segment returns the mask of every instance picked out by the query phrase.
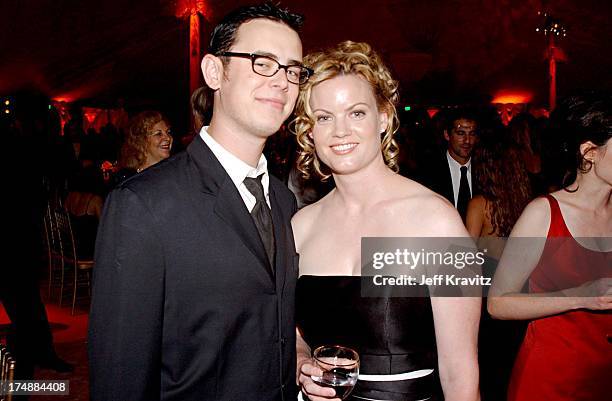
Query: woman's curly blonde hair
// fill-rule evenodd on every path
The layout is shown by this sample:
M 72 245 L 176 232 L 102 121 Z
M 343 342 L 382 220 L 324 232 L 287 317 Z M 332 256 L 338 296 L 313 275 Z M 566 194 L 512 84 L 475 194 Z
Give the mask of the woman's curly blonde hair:
M 309 135 L 316 121 L 309 103 L 313 87 L 322 82 L 340 75 L 354 74 L 364 78 L 370 85 L 374 93 L 379 110 L 387 112 L 389 119 L 388 125 L 382 136 L 381 151 L 387 166 L 397 172 L 398 170 L 397 162 L 399 151 L 397 144 L 393 137 L 399 126 L 399 121 L 395 107 L 399 101 L 398 88 L 398 82 L 393 79 L 388 69 L 383 63 L 380 57 L 367 43 L 360 42 L 345 41 L 330 49 L 320 52 L 312 53 L 305 57 L 303 63 L 314 71 L 307 83 L 301 86 L 296 108 L 296 118 L 294 122 L 294 129 L 299 147 L 299 153 L 297 161 L 297 167 L 305 179 L 309 179 L 313 172 L 324 180 L 328 179 L 331 175 L 329 168 L 320 162 L 316 155 L 314 143 Z
M 143 111 L 137 115 L 130 121 L 130 125 L 125 137 L 123 144 L 120 151 L 119 164 L 120 168 L 128 168 L 136 170 L 142 167 L 146 160 L 147 145 L 147 138 L 154 125 L 162 121 L 168 124 L 167 120 L 159 111 Z

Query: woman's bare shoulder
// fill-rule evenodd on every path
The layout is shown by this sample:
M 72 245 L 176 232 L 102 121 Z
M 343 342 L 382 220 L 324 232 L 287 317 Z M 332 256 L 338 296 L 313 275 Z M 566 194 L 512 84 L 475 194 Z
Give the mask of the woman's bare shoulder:
M 405 178 L 406 182 L 404 188 L 405 192 L 400 201 L 402 207 L 417 208 L 421 210 L 440 211 L 442 212 L 447 211 L 451 211 L 455 208 L 449 203 L 447 199 L 419 183 Z
M 310 222 L 320 214 L 322 209 L 327 202 L 328 195 L 316 202 L 306 206 L 302 208 L 293 216 L 292 220 L 292 224 L 297 224 L 301 225 Z
M 296 246 L 300 247 L 300 245 L 308 236 L 312 231 L 314 226 L 319 219 L 319 217 L 327 202 L 328 195 L 320 200 L 301 209 L 292 217 L 291 224 L 296 242 Z
M 469 202 L 470 204 L 474 204 L 475 207 L 484 208 L 484 207 L 486 204 L 486 200 L 484 196 L 482 195 L 475 195 L 475 196 L 471 198 Z
M 468 222 L 471 216 L 478 216 L 479 219 L 483 219 L 487 217 L 488 213 L 487 212 L 487 200 L 481 195 L 476 195 L 468 202 L 467 216 Z
M 462 236 L 465 229 L 455 208 L 449 203 L 447 199 L 422 185 L 411 180 L 406 179 L 406 183 L 402 185 L 400 195 L 391 202 L 391 209 L 393 212 L 393 223 L 395 227 L 404 229 L 407 233 L 406 235 L 411 235 L 416 232 L 420 236 L 444 236 L 451 235 Z
M 300 209 L 293 217 L 291 221 L 292 228 L 297 241 L 301 237 L 310 230 L 312 225 L 316 219 L 315 216 L 318 214 L 319 206 L 315 204 L 311 204 Z
M 538 197 L 530 202 L 525 208 L 515 225 L 511 233 L 511 236 L 520 237 L 539 237 L 546 236 L 550 225 L 551 215 L 550 202 L 544 197 Z

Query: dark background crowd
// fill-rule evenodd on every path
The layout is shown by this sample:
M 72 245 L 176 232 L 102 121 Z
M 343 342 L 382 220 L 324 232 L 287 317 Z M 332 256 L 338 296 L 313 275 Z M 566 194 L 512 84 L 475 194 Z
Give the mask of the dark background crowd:
M 7 156 L 3 159 L 5 166 L 8 208 L 9 246 L 20 258 L 21 269 L 4 269 L 3 289 L 3 303 L 15 325 L 7 339 L 21 362 L 18 377 L 32 377 L 34 366 L 48 367 L 61 371 L 70 371 L 73 367 L 57 356 L 53 348 L 51 333 L 39 292 L 40 282 L 45 280 L 43 221 L 44 208 L 64 207 L 70 209 L 74 227 L 78 231 L 78 217 L 87 216 L 93 224 L 74 234 L 82 255 L 93 256 L 96 229 L 104 199 L 111 189 L 129 176 L 123 175 L 121 156 L 131 130 L 143 114 L 136 110 L 130 111 L 131 123 L 124 126 L 106 124 L 99 132 L 92 128 L 85 129 L 82 110 L 78 107 L 70 109 L 70 118 L 62 128 L 58 112 L 49 99 L 37 91 L 22 91 L 10 96 L 13 114 L 0 117 L 2 136 L 8 139 Z M 563 187 L 565 174 L 575 168 L 575 155 L 570 152 L 572 136 L 556 127 L 557 115 L 535 117 L 527 111 L 516 115 L 505 125 L 497 108 L 484 104 L 443 107 L 431 117 L 425 108 L 417 107 L 400 111 L 400 127 L 395 137 L 399 147 L 399 173 L 405 176 L 426 183 L 426 174 L 431 168 L 431 163 L 445 153 L 449 144 L 444 135 L 458 118 L 466 118 L 476 122 L 476 141 L 471 153 L 473 194 L 491 192 L 488 187 L 478 188 L 477 182 L 489 178 L 488 185 L 506 185 L 518 176 L 524 177 L 530 199 Z M 295 170 L 296 140 L 290 120 L 268 141 L 264 153 L 268 159 L 270 172 L 289 185 L 302 205 L 313 203 L 333 188 L 333 182 L 313 178 L 305 182 Z M 516 156 L 512 165 L 517 171 L 502 175 L 487 163 L 485 154 L 496 150 Z M 196 134 L 193 130 L 185 133 L 173 132 L 172 153 L 180 152 Z M 518 346 L 525 325 L 515 322 L 511 328 L 514 347 Z M 506 325 L 492 330 L 508 333 L 510 325 Z M 503 235 L 508 235 L 513 221 L 509 222 Z M 497 381 L 487 381 L 499 390 Z M 498 359 L 490 366 L 500 366 Z M 483 326 L 491 325 L 490 318 Z
M 40 289 L 47 279 L 45 212 L 62 207 L 71 217 L 80 258 L 93 257 L 97 226 L 107 194 L 118 184 L 170 155 L 183 151 L 210 117 L 204 95 L 196 91 L 189 107 L 186 59 L 189 30 L 184 23 L 187 13 L 176 11 L 192 1 L 161 1 L 151 5 L 142 0 L 120 12 L 124 3 L 115 1 L 93 6 L 71 1 L 64 14 L 49 1 L 26 8 L 26 2 L 7 2 L 0 7 L 0 15 L 15 17 L 0 29 L 0 135 L 5 139 L 6 151 L 2 158 L 7 222 L 5 248 L 15 261 L 4 262 L 0 279 L 0 297 L 12 324 L 0 333 L 19 362 L 17 378 L 33 378 L 36 366 L 70 373 L 70 356 L 57 356 Z M 527 201 L 565 187 L 568 173 L 576 170 L 573 134 L 559 126 L 564 110 L 548 112 L 542 106 L 548 84 L 541 56 L 545 40 L 534 35 L 538 12 L 550 6 L 547 1 L 528 1 L 513 5 L 506 1 L 429 8 L 412 1 L 405 7 L 391 1 L 375 13 L 352 9 L 340 1 L 329 10 L 299 2 L 310 14 L 303 37 L 310 49 L 324 42 L 347 39 L 343 23 L 374 35 L 367 38 L 394 66 L 405 100 L 398 109 L 400 124 L 395 136 L 399 149 L 399 174 L 428 185 L 432 162 L 437 161 L 446 153 L 454 121 L 462 119 L 475 122 L 475 143 L 469 151 L 472 184 L 470 197 L 480 194 L 500 208 L 492 223 L 492 235 L 507 236 Z M 567 46 L 574 57 L 561 71 L 559 104 L 563 98 L 587 88 L 610 90 L 610 54 L 607 50 L 610 25 L 598 2 L 587 1 L 578 11 L 571 2 L 560 1 L 558 7 L 576 28 Z M 296 195 L 300 207 L 315 202 L 334 188 L 333 180 L 303 179 L 296 169 L 297 145 L 291 117 L 267 143 L 264 151 L 270 172 L 284 182 Z M 494 88 L 515 85 L 521 78 L 539 94 L 511 105 L 492 102 Z M 512 358 L 522 338 L 523 323 L 500 326 L 483 319 L 482 327 L 495 333 L 510 332 L 507 361 L 501 374 L 508 376 Z M 202 38 L 210 33 L 209 21 L 214 21 L 229 4 L 211 0 L 203 17 Z M 101 113 L 120 112 L 125 118 L 108 118 L 104 124 L 91 124 L 86 115 L 86 107 L 98 107 Z M 33 52 L 25 51 L 35 42 L 44 65 L 35 67 Z M 493 379 L 482 382 L 493 394 L 504 386 Z M 321 19 L 344 14 L 346 20 L 335 25 Z M 31 34 L 12 34 L 16 26 L 31 26 Z M 387 26 L 389 22 L 406 28 L 405 32 Z M 469 229 L 469 211 L 462 215 Z M 366 2 L 369 8 L 379 7 L 378 2 Z M 584 63 L 595 55 L 600 62 Z M 481 361 L 481 365 L 495 367 L 491 361 Z M 155 154 L 154 145 L 164 149 Z M 351 39 L 364 40 L 357 33 Z M 315 14 L 325 14 L 318 22 Z

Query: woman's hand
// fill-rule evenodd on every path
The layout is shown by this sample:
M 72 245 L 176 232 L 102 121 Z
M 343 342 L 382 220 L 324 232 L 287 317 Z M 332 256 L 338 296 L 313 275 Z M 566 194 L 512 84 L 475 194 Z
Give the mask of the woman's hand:
M 334 398 L 336 394 L 334 389 L 327 387 L 320 386 L 311 379 L 311 376 L 321 376 L 324 372 L 319 368 L 311 364 L 311 360 L 303 360 L 298 362 L 299 369 L 298 378 L 298 382 L 304 395 L 308 397 L 312 401 L 340 401 L 340 398 Z
M 612 278 L 606 277 L 585 283 L 581 286 L 576 288 L 574 292 L 576 297 L 581 297 L 577 299 L 577 304 L 580 308 L 592 310 L 608 310 L 612 309 Z

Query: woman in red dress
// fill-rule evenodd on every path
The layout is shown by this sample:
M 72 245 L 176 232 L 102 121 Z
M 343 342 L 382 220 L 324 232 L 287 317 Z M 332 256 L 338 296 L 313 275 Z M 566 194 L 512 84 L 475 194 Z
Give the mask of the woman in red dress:
M 559 112 L 565 116 L 566 134 L 575 139 L 577 164 L 570 182 L 564 189 L 534 200 L 526 208 L 514 228 L 501 260 L 488 301 L 488 309 L 492 316 L 501 319 L 531 320 L 513 369 L 508 395 L 509 401 L 538 400 L 556 401 L 565 400 L 603 401 L 609 399 L 612 367 L 612 141 L 612 107 L 611 96 L 572 97 Z M 529 293 L 520 293 L 527 281 Z

